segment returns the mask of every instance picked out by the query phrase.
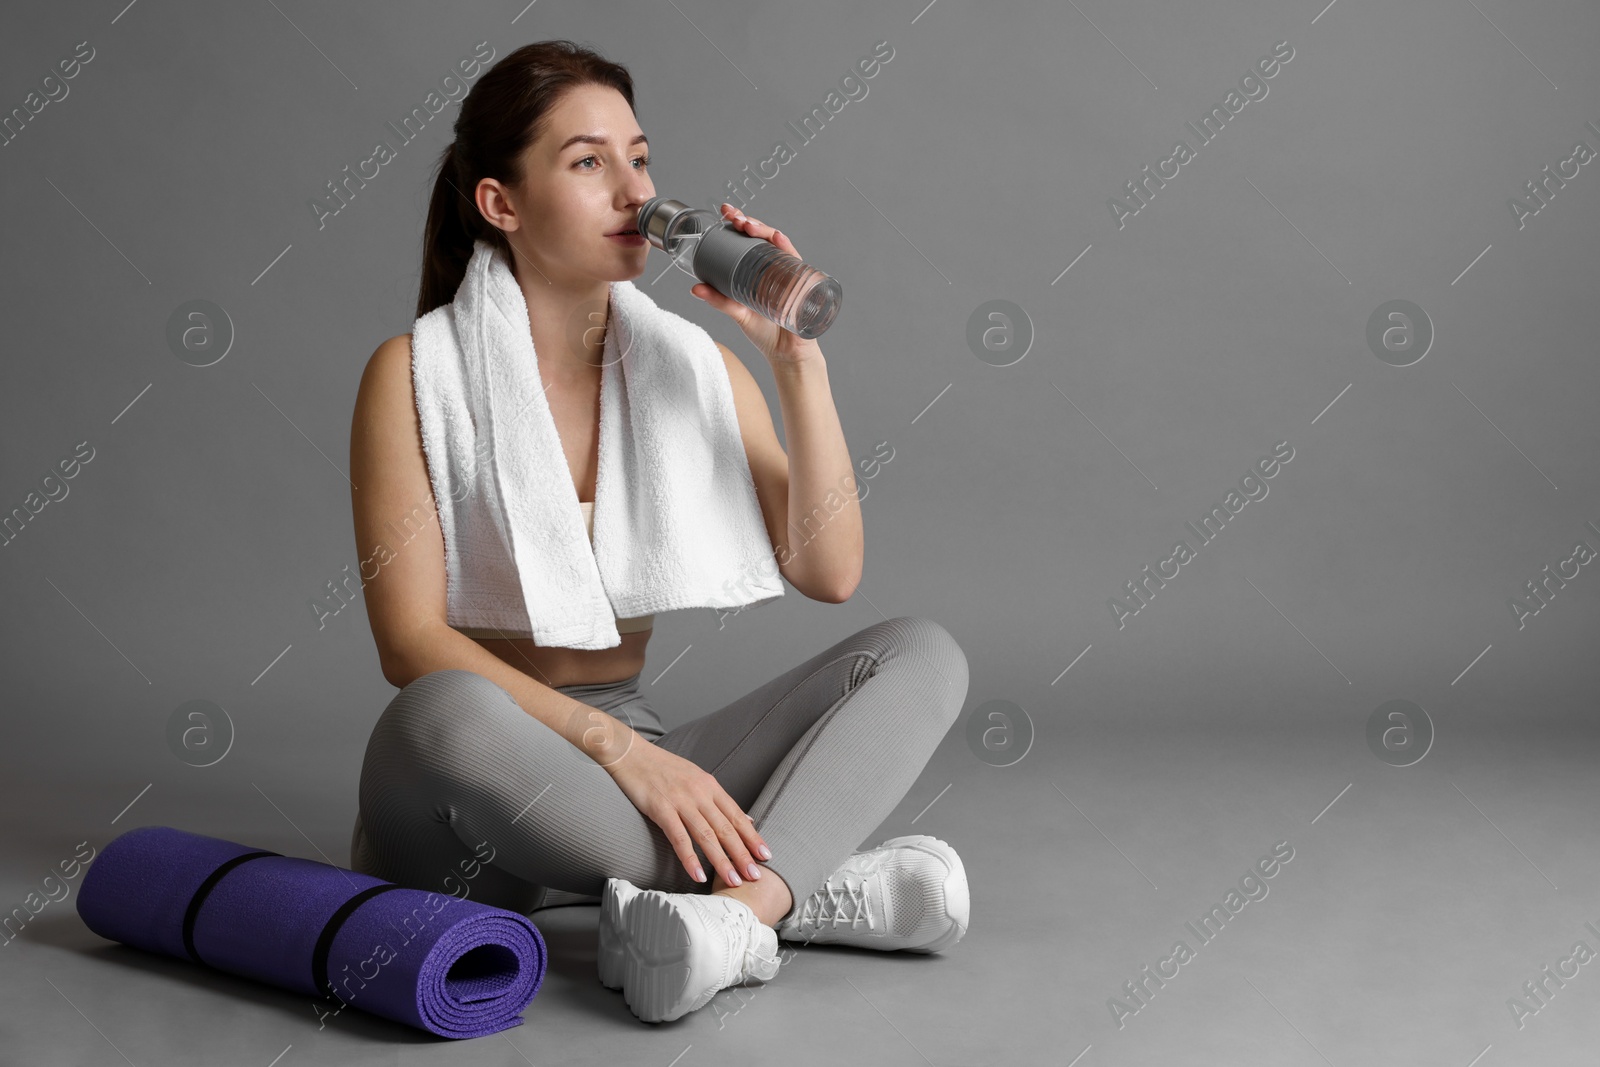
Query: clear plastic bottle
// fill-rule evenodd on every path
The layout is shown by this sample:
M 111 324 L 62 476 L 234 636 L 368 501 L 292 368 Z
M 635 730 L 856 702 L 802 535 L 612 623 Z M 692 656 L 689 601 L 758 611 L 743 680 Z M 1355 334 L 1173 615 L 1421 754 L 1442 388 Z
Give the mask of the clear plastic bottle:
M 800 337 L 811 340 L 821 335 L 834 321 L 843 298 L 840 282 L 786 253 L 768 240 L 748 237 L 714 212 L 690 207 L 680 201 L 658 196 L 646 202 L 639 210 L 637 229 L 653 246 L 667 252 L 680 269 Z

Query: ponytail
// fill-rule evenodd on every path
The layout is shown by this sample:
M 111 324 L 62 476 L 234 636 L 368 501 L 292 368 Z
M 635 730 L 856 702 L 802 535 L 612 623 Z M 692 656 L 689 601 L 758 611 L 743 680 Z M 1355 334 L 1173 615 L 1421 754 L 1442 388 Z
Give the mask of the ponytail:
M 476 207 L 472 188 L 464 188 L 456 143 L 451 142 L 438 162 L 424 230 L 424 260 L 416 316 L 420 317 L 440 305 L 451 301 L 464 276 L 477 237 L 504 245 L 506 240 L 502 231 L 488 224 Z

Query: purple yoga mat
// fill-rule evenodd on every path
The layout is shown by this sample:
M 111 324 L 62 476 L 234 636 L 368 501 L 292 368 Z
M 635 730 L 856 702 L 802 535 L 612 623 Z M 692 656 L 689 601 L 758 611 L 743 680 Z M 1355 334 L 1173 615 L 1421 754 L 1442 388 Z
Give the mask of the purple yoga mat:
M 78 914 L 92 931 L 110 940 L 199 963 L 286 989 L 322 998 L 332 1012 L 346 1005 L 451 1038 L 481 1037 L 522 1024 L 521 1013 L 537 994 L 547 967 L 547 946 L 534 924 L 524 915 L 445 894 L 406 888 L 345 869 L 164 826 L 130 829 L 107 844 L 85 874 L 76 900 Z

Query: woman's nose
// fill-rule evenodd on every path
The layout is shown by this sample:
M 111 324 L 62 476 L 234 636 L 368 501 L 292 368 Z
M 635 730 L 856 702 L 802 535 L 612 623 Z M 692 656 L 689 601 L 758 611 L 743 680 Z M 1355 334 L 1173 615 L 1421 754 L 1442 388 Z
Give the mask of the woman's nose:
M 653 188 L 646 187 L 627 197 L 625 201 L 624 213 L 637 217 L 640 208 L 654 196 Z
M 636 209 L 656 194 L 649 174 L 635 170 L 624 190 L 630 205 Z

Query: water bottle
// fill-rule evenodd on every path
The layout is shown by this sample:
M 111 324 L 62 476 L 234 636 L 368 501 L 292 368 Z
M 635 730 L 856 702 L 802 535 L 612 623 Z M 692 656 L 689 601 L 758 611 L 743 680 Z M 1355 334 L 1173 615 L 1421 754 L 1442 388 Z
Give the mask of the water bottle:
M 840 282 L 786 253 L 768 240 L 751 237 L 738 231 L 731 223 L 709 210 L 693 209 L 680 201 L 658 196 L 647 201 L 639 210 L 637 229 L 653 246 L 668 253 L 681 270 L 804 339 L 814 339 L 827 330 L 836 317 L 843 296 Z

